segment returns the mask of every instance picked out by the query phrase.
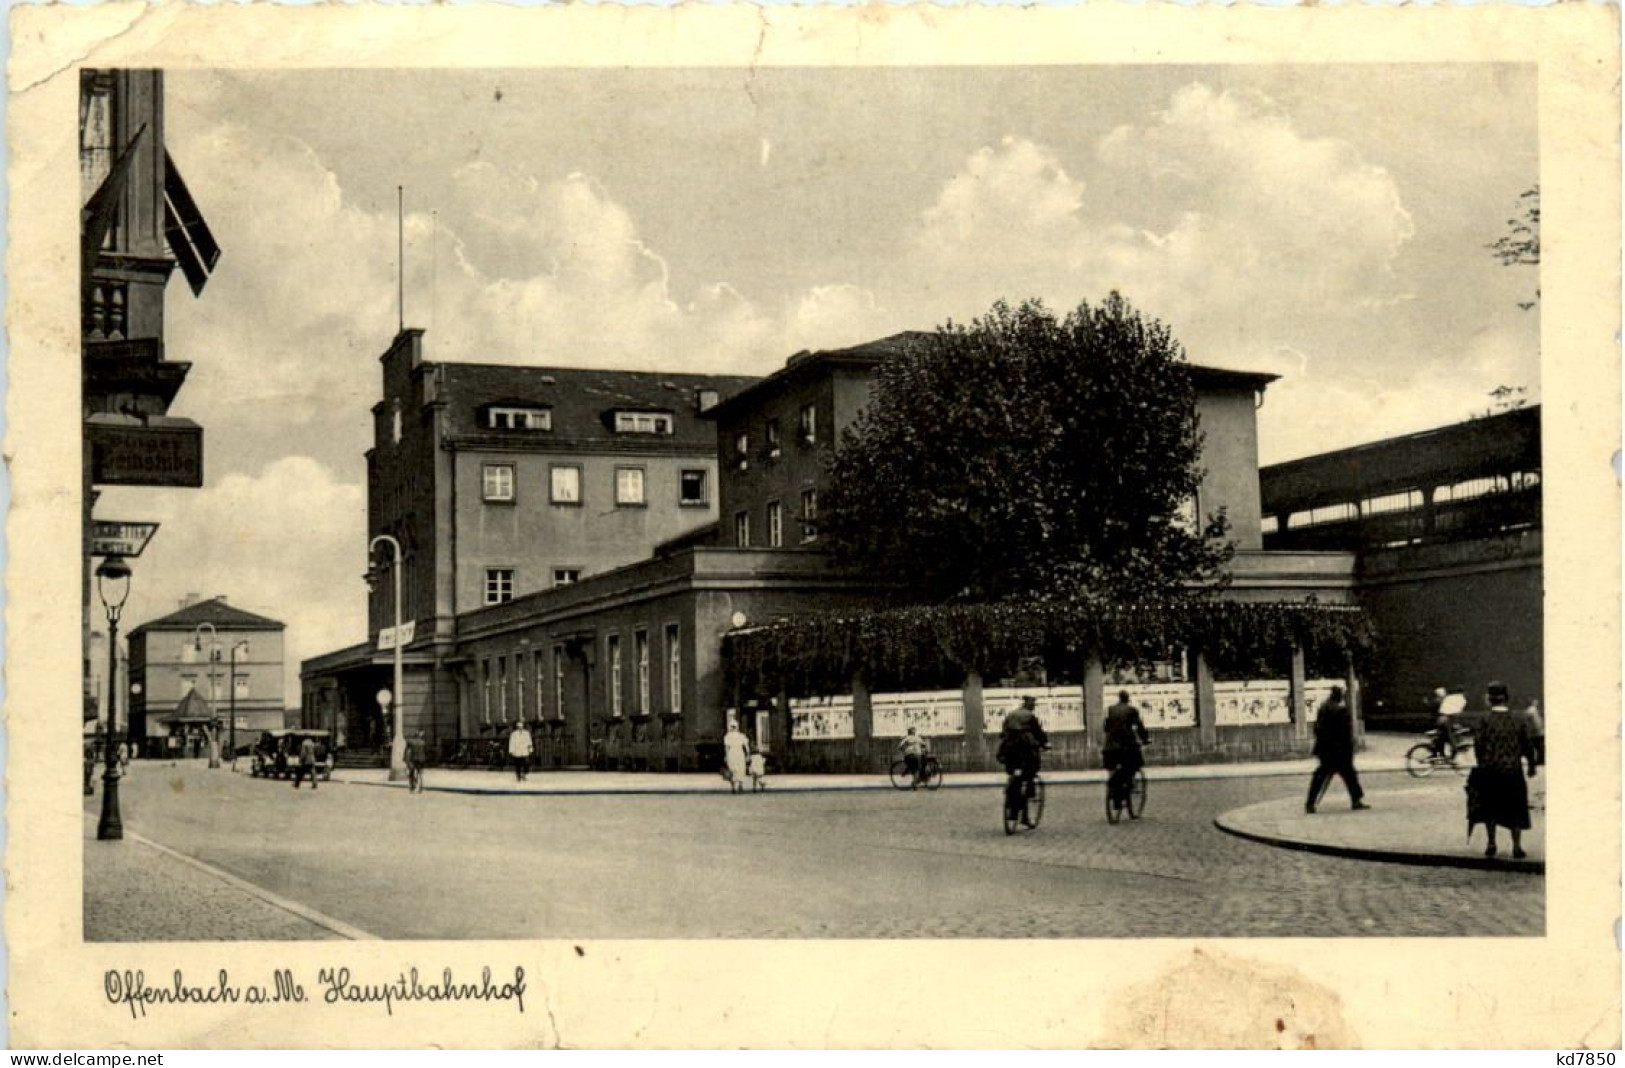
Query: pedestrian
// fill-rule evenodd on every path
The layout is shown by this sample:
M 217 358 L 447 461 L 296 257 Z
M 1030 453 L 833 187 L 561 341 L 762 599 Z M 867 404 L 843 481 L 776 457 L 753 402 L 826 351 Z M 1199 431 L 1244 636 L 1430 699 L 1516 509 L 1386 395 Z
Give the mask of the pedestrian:
M 84 795 L 89 796 L 94 794 L 93 783 L 94 773 L 97 757 L 96 744 L 92 741 L 84 743 Z
M 1511 834 L 1514 858 L 1521 859 L 1527 856 L 1521 846 L 1521 834 L 1531 826 L 1527 784 L 1523 775 L 1526 761 L 1528 779 L 1536 777 L 1537 767 L 1532 728 L 1528 716 L 1509 711 L 1509 690 L 1502 682 L 1492 682 L 1485 688 L 1489 711 L 1474 716 L 1476 765 L 1470 772 L 1466 786 L 1468 831 L 1469 840 L 1475 826 L 1481 822 L 1486 826 L 1488 839 L 1485 855 L 1492 858 L 1497 855 L 1496 827 L 1506 827 Z
M 1544 733 L 1544 722 L 1538 699 L 1532 699 L 1524 714 L 1529 722 L 1534 750 L 1536 767 L 1541 767 L 1545 765 Z
M 530 762 L 534 747 L 532 738 L 522 721 L 514 725 L 508 740 L 508 750 L 514 766 L 517 781 L 523 782 L 527 779 Z
M 122 741 L 118 744 L 117 751 L 117 760 L 121 776 L 127 772 L 130 756 L 130 750 L 127 742 Z
M 758 747 L 751 753 L 748 763 L 748 773 L 750 777 L 753 791 L 765 790 L 766 782 L 768 751 L 766 747 Z
M 743 792 L 745 780 L 748 774 L 748 763 L 749 741 L 746 735 L 740 731 L 737 721 L 729 720 L 728 730 L 722 739 L 725 759 L 725 774 L 731 786 L 732 792 Z
M 1354 736 L 1352 715 L 1345 701 L 1342 687 L 1334 686 L 1328 698 L 1320 707 L 1317 713 L 1313 754 L 1319 762 L 1312 776 L 1305 807 L 1306 813 L 1314 814 L 1325 790 L 1334 775 L 1342 777 L 1350 796 L 1352 810 L 1368 809 L 1354 764 Z
M 419 729 L 408 739 L 406 749 L 406 760 L 409 777 L 409 792 L 421 792 L 423 785 L 423 771 L 426 759 L 426 747 L 423 730 Z
M 309 775 L 313 791 L 318 788 L 317 775 L 317 750 L 315 741 L 307 735 L 299 745 L 299 763 L 294 774 L 293 787 L 297 790 L 304 776 Z

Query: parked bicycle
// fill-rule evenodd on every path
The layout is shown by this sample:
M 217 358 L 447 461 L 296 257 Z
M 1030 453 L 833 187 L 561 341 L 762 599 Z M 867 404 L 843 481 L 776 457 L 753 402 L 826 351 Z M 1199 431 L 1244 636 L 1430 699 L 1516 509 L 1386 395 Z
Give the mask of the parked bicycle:
M 889 770 L 891 784 L 898 790 L 911 790 L 922 786 L 928 790 L 936 790 L 942 785 L 943 777 L 942 769 L 936 757 L 927 754 L 919 758 L 918 771 L 910 772 L 907 759 L 900 758 L 892 763 Z

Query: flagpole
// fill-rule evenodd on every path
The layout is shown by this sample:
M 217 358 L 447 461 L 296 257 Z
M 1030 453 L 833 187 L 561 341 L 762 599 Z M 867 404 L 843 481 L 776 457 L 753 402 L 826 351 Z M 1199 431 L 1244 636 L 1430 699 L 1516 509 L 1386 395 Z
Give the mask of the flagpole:
M 404 186 L 397 185 L 398 201 L 398 294 L 399 332 L 404 332 Z

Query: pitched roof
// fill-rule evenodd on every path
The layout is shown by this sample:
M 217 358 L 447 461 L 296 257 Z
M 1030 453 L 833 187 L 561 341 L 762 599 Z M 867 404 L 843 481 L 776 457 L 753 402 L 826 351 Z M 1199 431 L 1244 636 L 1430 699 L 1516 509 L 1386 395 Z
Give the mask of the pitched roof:
M 716 428 L 699 417 L 699 393 L 705 390 L 716 391 L 719 400 L 736 394 L 758 380 L 752 376 L 457 363 L 441 363 L 445 398 L 449 403 L 447 426 L 451 437 L 501 437 L 506 440 L 543 442 L 626 441 L 628 435 L 613 432 L 613 413 L 618 411 L 669 412 L 673 417 L 673 434 L 664 437 L 665 443 L 705 450 L 716 449 Z M 551 409 L 551 430 L 542 433 L 493 430 L 480 424 L 480 409 L 490 405 L 537 406 Z
M 160 717 L 160 722 L 189 721 L 212 721 L 217 715 L 209 703 L 195 688 L 188 691 L 177 705 L 173 712 Z
M 218 597 L 190 605 L 168 615 L 144 623 L 132 630 L 131 635 L 150 630 L 191 630 L 205 622 L 221 629 L 250 630 L 285 630 L 284 623 L 227 605 L 223 598 Z

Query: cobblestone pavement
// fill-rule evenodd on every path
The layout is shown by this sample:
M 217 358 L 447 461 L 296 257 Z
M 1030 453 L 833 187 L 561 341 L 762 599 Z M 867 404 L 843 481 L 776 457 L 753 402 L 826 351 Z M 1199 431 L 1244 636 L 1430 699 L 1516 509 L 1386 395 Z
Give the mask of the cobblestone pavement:
M 227 772 L 147 764 L 126 780 L 126 823 L 140 833 L 384 938 L 915 937 L 1120 937 L 1540 935 L 1544 930 L 1544 877 L 1527 874 L 1392 865 L 1281 850 L 1228 836 L 1211 825 L 1215 814 L 1252 802 L 1299 795 L 1305 783 L 1287 778 L 1157 782 L 1153 768 L 1148 817 L 1110 827 L 1104 818 L 1099 785 L 1054 786 L 1042 827 L 1029 835 L 1003 835 L 997 790 L 669 796 L 476 796 L 401 792 L 333 782 L 315 793 Z M 1368 775 L 1373 789 L 1403 786 L 1404 775 Z
M 333 932 L 259 899 L 243 890 L 134 839 L 100 842 L 96 838 L 100 798 L 99 789 L 93 807 L 88 804 L 84 822 L 84 940 L 91 942 L 154 941 L 311 940 L 338 938 Z

